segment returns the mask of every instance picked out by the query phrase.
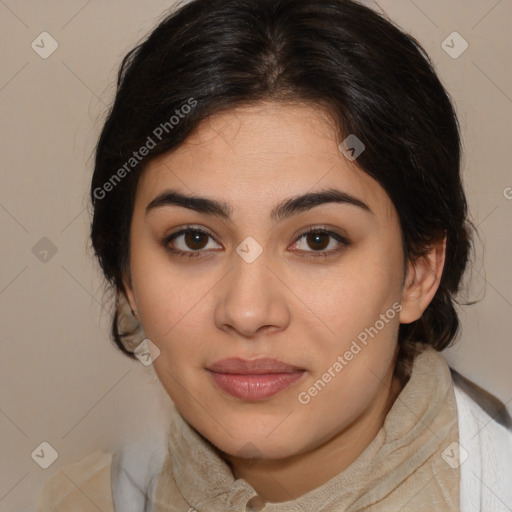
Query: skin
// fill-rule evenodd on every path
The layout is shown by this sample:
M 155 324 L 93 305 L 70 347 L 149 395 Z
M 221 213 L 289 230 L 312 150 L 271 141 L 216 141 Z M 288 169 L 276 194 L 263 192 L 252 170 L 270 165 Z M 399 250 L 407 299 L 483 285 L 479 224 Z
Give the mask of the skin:
M 276 502 L 292 500 L 321 485 L 349 466 L 375 437 L 403 385 L 394 375 L 399 323 L 410 323 L 421 316 L 438 288 L 444 261 L 445 241 L 434 246 L 428 256 L 404 266 L 399 219 L 391 200 L 381 186 L 340 153 L 333 121 L 313 105 L 263 103 L 211 116 L 180 147 L 149 162 L 138 183 L 130 234 L 130 268 L 124 279 L 128 301 L 142 322 L 146 336 L 162 351 L 153 364 L 162 384 L 186 421 L 223 452 L 236 477 L 246 479 L 264 499 Z M 228 356 L 249 359 L 272 357 L 307 370 L 299 381 L 277 395 L 259 402 L 240 400 L 224 393 L 213 383 L 205 367 Z M 375 323 L 395 302 L 403 304 L 400 312 L 305 406 L 298 401 L 298 393 L 308 390 L 349 347 L 358 334 Z M 327 188 L 343 190 L 367 204 L 372 213 L 351 204 L 327 203 L 275 223 L 268 214 L 283 199 Z M 234 211 L 229 221 L 171 204 L 144 212 L 147 205 L 167 187 L 184 193 L 226 201 Z M 187 245 L 184 234 L 168 244 L 184 251 L 203 250 L 203 257 L 181 258 L 166 251 L 163 240 L 185 225 L 202 228 L 213 233 Z M 235 250 L 248 235 L 254 238 L 264 251 L 254 262 L 248 264 Z M 319 243 L 301 235 L 312 227 L 324 227 L 349 239 L 348 247 L 325 234 Z M 340 252 L 324 257 L 306 257 L 340 248 Z M 259 459 L 256 464 L 246 462 L 250 457 Z

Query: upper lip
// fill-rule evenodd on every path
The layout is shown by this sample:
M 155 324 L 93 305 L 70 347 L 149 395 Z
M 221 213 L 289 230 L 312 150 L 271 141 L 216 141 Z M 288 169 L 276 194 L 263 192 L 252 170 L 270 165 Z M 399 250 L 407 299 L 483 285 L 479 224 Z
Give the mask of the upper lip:
M 208 370 L 217 373 L 240 374 L 259 374 L 282 373 L 290 373 L 300 371 L 304 371 L 303 369 L 293 365 L 285 363 L 279 360 L 271 358 L 262 358 L 251 360 L 247 360 L 239 358 L 229 358 L 220 360 L 207 367 Z

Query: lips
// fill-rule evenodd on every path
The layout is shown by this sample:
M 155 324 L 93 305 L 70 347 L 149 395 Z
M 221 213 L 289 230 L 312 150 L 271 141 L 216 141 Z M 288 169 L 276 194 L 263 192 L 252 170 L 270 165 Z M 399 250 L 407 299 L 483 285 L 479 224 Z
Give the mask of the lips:
M 218 361 L 207 368 L 211 371 L 219 373 L 236 374 L 258 374 L 281 373 L 289 373 L 301 370 L 304 370 L 297 367 L 280 361 L 276 359 L 268 358 L 263 358 L 252 360 L 246 360 L 239 358 L 231 358 Z
M 301 378 L 304 374 L 305 370 L 278 360 L 269 358 L 264 358 L 252 360 L 246 360 L 238 358 L 231 358 L 218 361 L 211 365 L 207 369 L 214 383 L 224 392 L 241 400 L 258 401 L 269 398 L 285 390 Z

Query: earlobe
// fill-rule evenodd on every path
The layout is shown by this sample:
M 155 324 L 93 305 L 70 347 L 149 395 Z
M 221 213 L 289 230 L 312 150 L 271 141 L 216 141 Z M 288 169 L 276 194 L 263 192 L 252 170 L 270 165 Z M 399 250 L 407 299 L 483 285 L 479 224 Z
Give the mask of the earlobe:
M 445 261 L 446 249 L 446 235 L 442 241 L 436 242 L 428 254 L 419 258 L 412 262 L 408 262 L 407 269 L 407 274 L 403 290 L 402 303 L 402 309 L 400 313 L 400 323 L 409 324 L 419 319 L 432 300 L 439 286 L 441 279 Z

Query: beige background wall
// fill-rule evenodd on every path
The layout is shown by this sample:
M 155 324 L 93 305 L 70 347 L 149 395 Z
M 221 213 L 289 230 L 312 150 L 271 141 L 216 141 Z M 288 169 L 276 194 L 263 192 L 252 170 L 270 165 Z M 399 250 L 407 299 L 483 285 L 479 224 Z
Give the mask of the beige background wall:
M 162 13 L 173 4 L 171 0 L 126 1 L 0 0 L 0 26 L 1 54 L 0 82 L 1 156 L 0 221 L 1 230 L 0 311 L 2 322 L 0 393 L 0 512 L 32 511 L 39 488 L 55 470 L 99 448 L 112 451 L 128 437 L 137 436 L 164 419 L 167 400 L 149 369 L 119 353 L 107 339 L 109 315 L 101 308 L 102 289 L 97 268 L 86 248 L 88 231 L 87 192 L 92 166 L 91 156 L 104 112 L 113 97 L 115 75 L 122 56 L 155 24 Z M 511 159 L 512 75 L 510 66 L 512 50 L 512 0 L 381 0 L 380 7 L 426 47 L 455 102 L 460 117 L 466 150 L 464 174 L 473 220 L 479 227 L 484 245 L 478 244 L 480 259 L 473 271 L 470 297 L 482 300 L 462 313 L 463 334 L 457 346 L 446 353 L 452 365 L 511 405 L 512 395 L 511 355 L 512 273 L 509 269 L 512 249 L 512 188 Z M 41 469 L 30 455 L 45 440 L 60 454 L 48 469 Z M 455 30 L 470 44 L 467 50 L 455 60 L 440 45 Z M 44 60 L 30 45 L 45 30 L 59 43 L 56 51 Z M 452 54 L 462 48 L 457 40 L 448 39 Z

